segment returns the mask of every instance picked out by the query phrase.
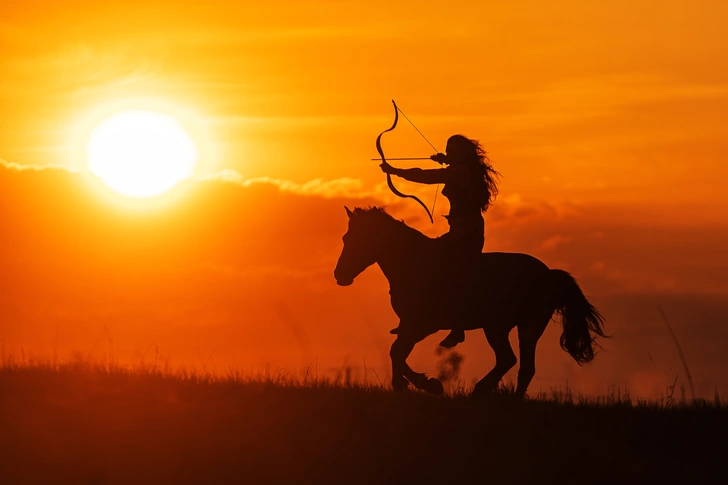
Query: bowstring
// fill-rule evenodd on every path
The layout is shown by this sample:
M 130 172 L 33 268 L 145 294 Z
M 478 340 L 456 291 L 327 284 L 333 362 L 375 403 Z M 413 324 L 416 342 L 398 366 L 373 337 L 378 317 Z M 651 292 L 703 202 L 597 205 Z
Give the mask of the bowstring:
M 440 153 L 440 152 L 415 125 L 401 109 L 397 105 L 397 109 L 404 117 L 431 147 L 436 153 Z M 433 202 L 431 212 L 434 214 L 435 207 L 439 190 L 440 185 L 438 182 L 436 189 L 436 193 Z

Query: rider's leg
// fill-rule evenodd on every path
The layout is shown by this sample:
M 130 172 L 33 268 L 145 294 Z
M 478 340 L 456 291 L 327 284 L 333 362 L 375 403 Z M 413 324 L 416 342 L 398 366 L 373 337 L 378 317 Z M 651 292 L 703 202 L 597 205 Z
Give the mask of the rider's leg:
M 449 266 L 451 270 L 450 275 L 451 291 L 449 295 L 452 299 L 451 318 L 455 321 L 454 326 L 464 324 L 469 318 L 468 310 L 472 296 L 475 265 L 477 261 L 477 255 L 481 254 L 484 241 L 483 232 L 475 231 L 457 241 L 450 241 Z M 465 334 L 463 328 L 455 328 L 438 344 L 449 349 L 465 341 Z

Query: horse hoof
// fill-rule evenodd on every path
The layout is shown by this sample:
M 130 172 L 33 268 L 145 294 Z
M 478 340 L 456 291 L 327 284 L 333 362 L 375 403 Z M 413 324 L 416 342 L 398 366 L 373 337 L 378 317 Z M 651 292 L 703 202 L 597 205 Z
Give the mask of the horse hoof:
M 429 378 L 427 381 L 427 386 L 426 391 L 431 394 L 439 396 L 444 393 L 444 388 L 442 384 L 438 379 L 434 378 Z
M 473 397 L 487 397 L 492 395 L 494 388 L 491 386 L 482 385 L 476 384 L 470 395 Z
M 406 378 L 402 377 L 398 377 L 400 378 L 393 378 L 392 381 L 392 386 L 395 392 L 396 391 L 404 391 L 408 389 L 409 383 Z

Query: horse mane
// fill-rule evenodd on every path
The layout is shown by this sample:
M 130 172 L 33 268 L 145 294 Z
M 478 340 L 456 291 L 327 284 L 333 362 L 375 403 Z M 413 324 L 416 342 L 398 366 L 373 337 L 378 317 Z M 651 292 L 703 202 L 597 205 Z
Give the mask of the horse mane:
M 361 220 L 371 221 L 372 224 L 392 230 L 398 230 L 404 232 L 409 236 L 415 239 L 420 239 L 424 241 L 431 241 L 432 239 L 419 231 L 409 226 L 402 220 L 396 219 L 386 211 L 386 207 L 368 206 L 366 207 L 355 207 L 353 211 L 354 216 L 362 218 Z

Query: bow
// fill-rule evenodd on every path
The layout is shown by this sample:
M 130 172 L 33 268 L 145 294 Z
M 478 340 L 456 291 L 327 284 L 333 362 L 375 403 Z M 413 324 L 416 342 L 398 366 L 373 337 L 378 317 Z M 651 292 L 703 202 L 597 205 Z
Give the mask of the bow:
M 432 214 L 428 208 L 417 196 L 405 194 L 399 191 L 394 185 L 390 174 L 386 173 L 387 184 L 391 191 L 397 196 L 403 198 L 411 198 L 420 204 L 425 210 L 431 222 L 434 223 Z M 376 148 L 383 163 L 387 163 L 381 144 L 381 138 L 384 133 L 394 130 L 397 125 L 399 117 L 399 109 L 393 99 L 392 101 L 395 112 L 394 122 L 391 127 L 385 130 L 379 134 L 376 140 Z

